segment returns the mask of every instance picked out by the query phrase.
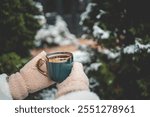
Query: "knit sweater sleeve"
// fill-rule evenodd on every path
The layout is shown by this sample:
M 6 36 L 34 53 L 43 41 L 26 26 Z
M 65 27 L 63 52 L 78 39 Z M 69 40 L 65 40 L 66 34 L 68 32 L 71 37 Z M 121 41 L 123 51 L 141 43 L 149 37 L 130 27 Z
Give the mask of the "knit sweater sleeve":
M 90 90 L 80 90 L 82 91 L 77 91 L 71 92 L 67 94 L 61 96 L 56 99 L 57 100 L 98 100 L 101 99 L 97 96 L 98 95 L 93 92 L 88 91 Z
M 9 88 L 7 81 L 7 75 L 5 74 L 0 74 L 0 100 L 12 100 L 12 98 Z

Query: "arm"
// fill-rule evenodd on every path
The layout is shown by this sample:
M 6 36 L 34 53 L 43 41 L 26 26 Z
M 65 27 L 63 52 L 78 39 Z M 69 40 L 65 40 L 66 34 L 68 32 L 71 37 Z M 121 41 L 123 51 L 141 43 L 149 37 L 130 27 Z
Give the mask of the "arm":
M 9 88 L 7 80 L 7 75 L 5 74 L 1 74 L 0 77 L 0 100 L 11 100 L 12 98 Z
M 56 99 L 58 100 L 99 100 L 99 98 L 95 93 L 88 91 L 84 90 L 82 91 L 77 91 L 71 92 L 67 94 L 61 96 Z

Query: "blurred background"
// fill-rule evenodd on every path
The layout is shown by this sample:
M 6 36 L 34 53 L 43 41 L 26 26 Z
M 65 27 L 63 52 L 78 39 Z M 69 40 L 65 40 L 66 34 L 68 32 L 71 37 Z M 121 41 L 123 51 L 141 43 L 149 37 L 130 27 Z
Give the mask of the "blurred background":
M 120 100 L 129 99 L 150 99 L 150 22 L 150 8 L 147 0 L 75 0 L 1 0 L 0 3 L 0 74 L 5 73 L 9 75 L 17 71 L 32 58 L 44 49 L 47 53 L 51 52 L 62 51 L 69 51 L 73 53 L 74 57 L 74 61 L 79 61 L 84 65 L 84 69 L 90 81 L 90 90 L 94 92 L 102 99 L 122 99 Z M 34 99 L 38 100 L 54 99 L 56 90 L 55 85 L 30 95 L 25 99 Z

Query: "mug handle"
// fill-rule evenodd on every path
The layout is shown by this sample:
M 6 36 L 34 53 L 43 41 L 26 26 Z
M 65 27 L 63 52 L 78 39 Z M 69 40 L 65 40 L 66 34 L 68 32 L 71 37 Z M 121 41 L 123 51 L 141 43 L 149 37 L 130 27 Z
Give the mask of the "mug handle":
M 47 72 L 42 70 L 41 67 L 43 64 L 40 62 L 45 62 L 46 64 L 46 60 L 42 59 L 39 59 L 37 62 L 36 66 L 39 72 L 45 76 L 48 77 L 48 73 Z

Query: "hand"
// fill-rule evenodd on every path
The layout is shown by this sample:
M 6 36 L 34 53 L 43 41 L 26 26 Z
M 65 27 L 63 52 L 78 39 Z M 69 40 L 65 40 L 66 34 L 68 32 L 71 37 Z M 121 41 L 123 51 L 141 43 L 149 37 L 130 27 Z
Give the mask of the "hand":
M 71 72 L 67 79 L 62 82 L 63 83 L 57 84 L 57 88 L 58 90 L 56 94 L 56 96 L 57 98 L 61 96 L 71 92 L 73 91 L 88 90 L 89 90 L 89 81 L 86 75 L 83 70 L 83 67 L 81 63 L 75 62 L 73 65 L 72 71 Z
M 14 74 L 13 74 L 9 77 L 9 81 L 8 81 L 10 89 L 13 99 L 23 99 L 28 96 L 29 93 L 32 93 L 47 87 L 53 84 L 54 82 L 52 81 L 48 78 L 42 74 L 38 71 L 36 65 L 38 60 L 41 58 L 46 60 L 46 53 L 43 51 L 26 64 L 20 71 L 21 72 L 18 72 Z M 44 62 L 43 65 L 41 67 L 42 70 L 46 70 L 46 66 Z

